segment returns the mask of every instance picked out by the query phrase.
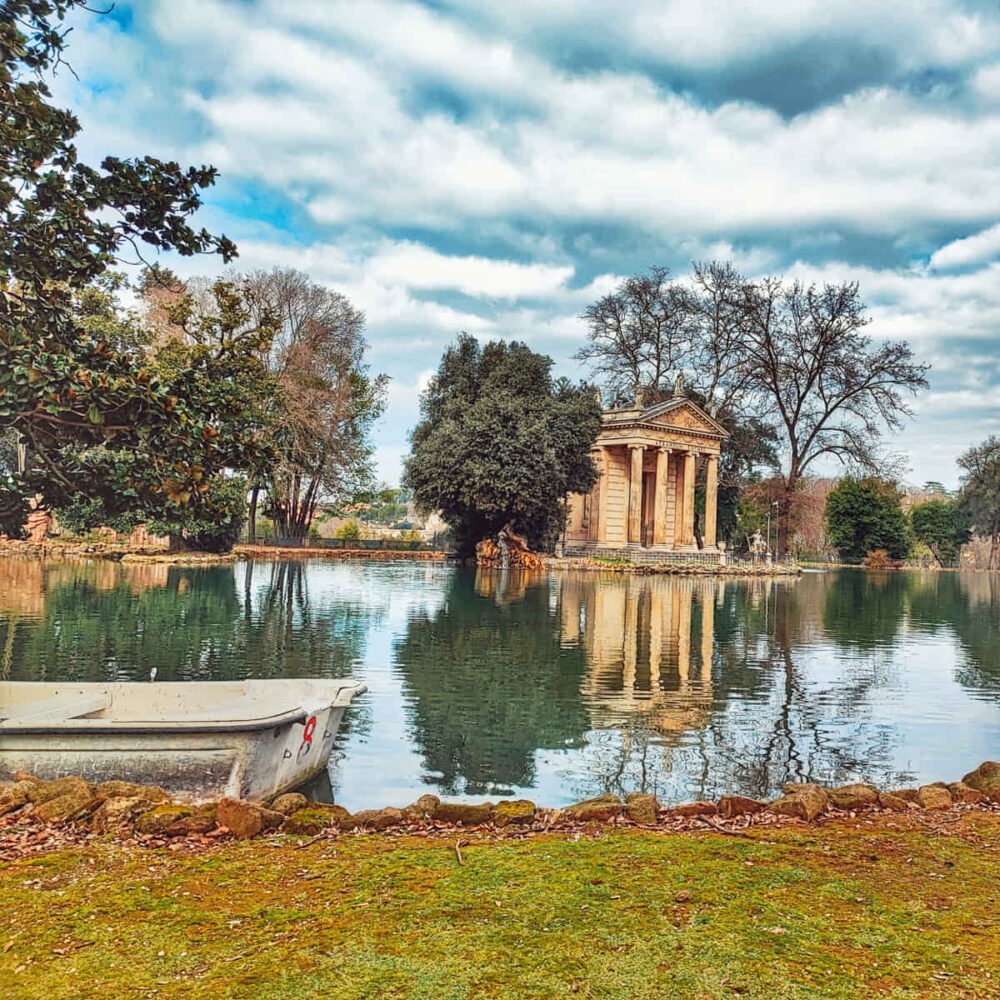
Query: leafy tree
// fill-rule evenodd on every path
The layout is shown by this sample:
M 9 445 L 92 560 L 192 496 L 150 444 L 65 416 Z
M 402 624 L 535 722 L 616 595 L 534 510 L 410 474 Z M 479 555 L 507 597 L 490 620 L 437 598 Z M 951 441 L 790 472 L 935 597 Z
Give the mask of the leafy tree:
M 959 504 L 972 529 L 990 541 L 989 569 L 996 569 L 1000 563 L 1000 437 L 993 435 L 979 445 L 971 448 L 958 458 L 958 463 L 962 471 L 962 481 Z
M 269 272 L 255 271 L 242 279 L 252 291 L 260 323 L 275 315 L 280 323 L 272 348 L 266 355 L 266 364 L 277 389 L 271 401 L 272 409 L 274 461 L 265 468 L 254 486 L 266 491 L 266 514 L 274 520 L 282 537 L 302 537 L 307 533 L 320 506 L 337 506 L 372 486 L 370 430 L 384 408 L 388 376 L 371 374 L 365 361 L 364 316 L 345 296 L 319 285 L 300 271 L 277 268 Z M 256 489 L 251 501 L 251 535 L 255 532 Z
M 775 428 L 782 464 L 783 494 L 780 500 L 778 550 L 786 552 L 792 497 L 817 460 L 827 456 L 870 472 L 879 467 L 878 444 L 882 429 L 897 429 L 909 412 L 905 396 L 926 387 L 926 366 L 916 363 L 906 342 L 875 344 L 863 331 L 868 322 L 857 284 L 809 286 L 776 278 L 749 281 L 725 263 L 696 264 L 688 286 L 669 281 L 666 270 L 654 268 L 649 275 L 630 278 L 583 313 L 589 327 L 588 343 L 577 356 L 589 363 L 617 400 L 666 390 L 670 374 L 683 373 L 696 394 L 730 414 L 738 424 L 753 418 Z M 740 440 L 727 442 L 727 449 L 740 448 Z
M 914 506 L 909 513 L 913 535 L 919 541 L 927 545 L 939 566 L 957 561 L 961 547 L 970 540 L 971 534 L 960 506 L 954 501 L 942 498 L 930 500 Z
M 218 551 L 232 546 L 245 517 L 246 479 L 231 477 L 229 469 L 254 475 L 270 457 L 271 415 L 269 399 L 275 395 L 273 382 L 262 361 L 277 327 L 271 315 L 259 312 L 259 323 L 253 320 L 253 288 L 228 281 L 217 281 L 196 296 L 183 291 L 171 306 L 169 333 L 143 326 L 135 315 L 121 310 L 114 295 L 93 298 L 87 321 L 108 330 L 115 326 L 132 346 L 127 356 L 170 392 L 168 400 L 183 401 L 206 422 L 199 440 L 193 442 L 181 437 L 162 441 L 156 452 L 144 443 L 144 428 L 139 427 L 136 447 L 124 448 L 116 440 L 82 446 L 72 438 L 58 450 L 59 468 L 78 472 L 66 482 L 87 487 L 65 492 L 58 509 L 77 530 L 104 524 L 126 530 L 143 520 L 171 538 L 174 549 L 184 546 Z
M 80 321 L 79 298 L 83 289 L 94 287 L 125 254 L 140 261 L 142 245 L 187 256 L 208 251 L 231 260 L 236 250 L 230 241 L 190 227 L 188 220 L 201 203 L 201 191 L 213 183 L 217 172 L 208 166 L 187 169 L 149 156 L 135 159 L 105 158 L 98 169 L 80 162 L 74 141 L 80 126 L 72 112 L 53 106 L 46 79 L 61 63 L 67 33 L 61 23 L 84 0 L 4 0 L 0 22 L 0 324 L 0 433 L 15 430 L 27 447 L 25 472 L 5 472 L 0 483 L 0 527 L 19 532 L 30 498 L 40 493 L 49 505 L 76 494 L 89 495 L 99 486 L 106 469 L 67 458 L 86 449 L 135 450 L 152 457 L 189 451 L 195 458 L 185 466 L 153 461 L 144 470 L 142 489 L 198 497 L 200 481 L 230 460 L 212 417 L 161 382 L 108 334 Z
M 551 378 L 552 359 L 533 352 L 523 343 L 492 342 L 483 347 L 465 333 L 446 351 L 437 373 L 421 401 L 421 419 L 412 435 L 412 451 L 405 468 L 404 484 L 413 490 L 415 500 L 424 510 L 440 510 L 465 552 L 509 522 L 536 547 L 551 546 L 563 526 L 565 497 L 570 492 L 589 492 L 597 475 L 589 453 L 601 426 L 600 407 L 591 389 Z
M 872 476 L 863 478 L 845 477 L 828 495 L 826 505 L 826 520 L 829 540 L 843 559 L 860 561 L 867 553 L 877 550 L 886 550 L 893 559 L 904 559 L 908 554 L 910 543 L 907 521 L 901 505 L 899 490 L 893 483 Z

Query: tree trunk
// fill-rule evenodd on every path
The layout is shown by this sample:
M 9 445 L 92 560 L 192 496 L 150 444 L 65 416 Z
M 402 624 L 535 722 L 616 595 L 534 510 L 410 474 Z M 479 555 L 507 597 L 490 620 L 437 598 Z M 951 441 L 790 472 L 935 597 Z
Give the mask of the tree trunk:
M 168 553 L 176 553 L 185 551 L 187 547 L 183 534 L 179 532 L 173 532 L 168 535 Z
M 251 491 L 248 519 L 247 538 L 249 544 L 255 544 L 257 532 L 257 514 L 259 495 L 260 491 L 259 487 L 254 486 Z

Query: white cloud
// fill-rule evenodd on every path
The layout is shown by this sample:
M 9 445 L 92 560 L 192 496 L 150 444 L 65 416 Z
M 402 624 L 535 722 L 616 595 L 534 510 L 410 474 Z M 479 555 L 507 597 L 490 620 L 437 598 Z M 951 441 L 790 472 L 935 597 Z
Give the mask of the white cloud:
M 970 265 L 992 259 L 1000 255 L 1000 223 L 976 234 L 948 243 L 933 253 L 929 263 L 932 269 L 943 270 Z

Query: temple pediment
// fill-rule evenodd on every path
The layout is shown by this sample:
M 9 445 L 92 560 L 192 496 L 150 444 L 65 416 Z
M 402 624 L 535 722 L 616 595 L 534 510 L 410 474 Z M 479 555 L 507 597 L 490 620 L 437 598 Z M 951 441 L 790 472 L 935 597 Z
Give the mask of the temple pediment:
M 668 429 L 675 429 L 692 433 L 724 438 L 730 435 L 721 424 L 690 399 L 677 397 L 641 409 L 637 408 L 625 411 L 611 411 L 606 418 L 606 427 L 641 424 L 652 425 Z

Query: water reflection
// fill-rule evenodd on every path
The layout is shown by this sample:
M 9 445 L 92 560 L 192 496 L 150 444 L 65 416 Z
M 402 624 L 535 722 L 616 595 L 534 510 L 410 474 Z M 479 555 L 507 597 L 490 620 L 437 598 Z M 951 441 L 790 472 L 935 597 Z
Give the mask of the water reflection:
M 434 565 L 252 562 L 212 569 L 0 560 L 0 676 L 22 679 L 146 679 L 155 666 L 158 679 L 355 675 L 371 690 L 350 717 L 333 769 L 334 791 L 350 808 L 406 800 L 428 787 L 450 797 L 528 794 L 552 804 L 603 791 L 650 790 L 669 800 L 732 791 L 765 796 L 789 779 L 901 781 L 951 778 L 989 756 L 1000 742 L 1000 581 L 986 574 L 844 572 L 807 575 L 797 581 L 472 572 Z

